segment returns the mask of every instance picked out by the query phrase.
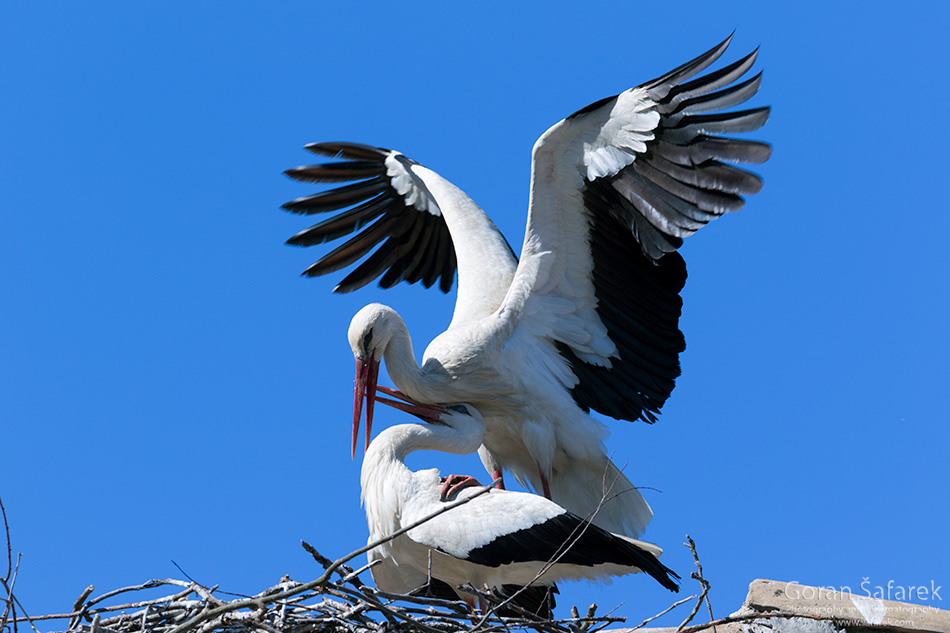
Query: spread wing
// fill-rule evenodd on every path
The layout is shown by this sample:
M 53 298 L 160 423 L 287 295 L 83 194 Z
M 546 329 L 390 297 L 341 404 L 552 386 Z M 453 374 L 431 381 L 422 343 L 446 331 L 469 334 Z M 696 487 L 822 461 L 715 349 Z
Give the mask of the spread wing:
M 303 274 L 311 276 L 325 275 L 364 260 L 339 283 L 335 292 L 350 292 L 379 278 L 380 287 L 389 288 L 402 281 L 432 286 L 437 280 L 443 293 L 451 289 L 456 269 L 459 275 L 459 287 L 454 320 L 464 321 L 490 315 L 500 304 L 508 289 L 517 265 L 517 258 L 502 234 L 486 215 L 465 193 L 437 174 L 396 151 L 350 143 L 317 143 L 306 146 L 310 151 L 344 160 L 288 170 L 286 174 L 297 180 L 322 183 L 356 182 L 291 201 L 283 207 L 295 213 L 307 214 L 340 212 L 290 238 L 288 244 L 303 246 L 320 244 L 350 235 L 355 235 L 310 266 Z
M 719 70 L 691 79 L 716 61 L 728 46 L 732 36 L 708 52 L 656 79 L 584 108 L 549 129 L 536 143 L 533 153 L 531 202 L 525 245 L 511 291 L 505 301 L 500 323 L 523 328 L 538 337 L 553 341 L 562 360 L 569 362 L 571 376 L 564 381 L 578 405 L 620 419 L 652 421 L 672 391 L 685 341 L 678 325 L 682 302 L 679 293 L 686 280 L 685 263 L 677 251 L 683 239 L 723 214 L 741 209 L 745 196 L 761 190 L 761 178 L 730 163 L 761 163 L 771 155 L 768 144 L 718 135 L 756 130 L 768 119 L 769 107 L 732 111 L 757 92 L 762 74 L 735 84 L 754 65 L 756 51 Z

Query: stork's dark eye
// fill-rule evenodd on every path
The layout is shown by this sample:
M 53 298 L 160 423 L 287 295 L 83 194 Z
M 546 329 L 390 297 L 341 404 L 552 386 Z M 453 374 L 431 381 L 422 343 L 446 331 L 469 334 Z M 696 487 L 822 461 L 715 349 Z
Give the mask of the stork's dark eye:
M 448 409 L 460 413 L 467 415 L 471 415 L 471 414 L 467 406 L 460 404 L 456 405 L 449 405 L 445 407 Z
M 370 330 L 365 333 L 363 337 L 362 344 L 364 351 L 369 351 L 373 336 L 373 332 L 374 331 Z

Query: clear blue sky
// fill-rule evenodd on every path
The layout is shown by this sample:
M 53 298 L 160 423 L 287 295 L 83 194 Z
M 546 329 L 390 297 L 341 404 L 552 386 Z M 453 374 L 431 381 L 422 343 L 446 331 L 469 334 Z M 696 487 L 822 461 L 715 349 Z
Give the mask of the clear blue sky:
M 307 581 L 320 571 L 298 544 L 304 538 L 332 558 L 364 545 L 367 525 L 359 503 L 358 463 L 348 458 L 353 360 L 344 335 L 351 316 L 367 302 L 382 301 L 401 311 L 410 326 L 418 353 L 450 320 L 453 297 L 414 287 L 331 295 L 335 279 L 303 279 L 297 275 L 325 249 L 293 249 L 282 242 L 308 224 L 278 206 L 315 188 L 285 179 L 281 170 L 314 160 L 301 147 L 309 141 L 350 140 L 397 148 L 463 187 L 518 246 L 523 238 L 531 145 L 548 126 L 588 103 L 664 73 L 736 31 L 729 62 L 761 44 L 762 90 L 753 105 L 773 105 L 772 119 L 756 136 L 775 145 L 772 160 L 760 168 L 766 187 L 738 214 L 719 220 L 686 242 L 683 375 L 656 426 L 611 422 L 610 449 L 647 493 L 657 515 L 646 536 L 667 549 L 663 562 L 688 577 L 693 561 L 681 543 L 688 532 L 698 543 L 718 616 L 738 608 L 752 579 L 762 577 L 828 586 L 943 584 L 942 608 L 950 608 L 950 554 L 947 547 L 950 431 L 948 293 L 950 214 L 946 195 L 948 11 L 944 3 L 860 4 L 799 3 L 782 10 L 764 3 L 566 3 L 473 5 L 285 2 L 0 4 L 0 298 L 0 488 L 21 562 L 16 592 L 30 614 L 67 611 L 86 584 L 103 591 L 157 577 L 181 577 L 172 560 L 199 582 L 238 592 L 257 592 L 286 574 Z M 597 603 L 637 622 L 672 601 L 649 577 L 632 577 L 605 587 L 577 584 L 563 586 L 562 605 Z M 450 463 L 426 454 L 413 463 L 484 475 L 476 458 Z M 383 410 L 379 425 L 405 419 Z

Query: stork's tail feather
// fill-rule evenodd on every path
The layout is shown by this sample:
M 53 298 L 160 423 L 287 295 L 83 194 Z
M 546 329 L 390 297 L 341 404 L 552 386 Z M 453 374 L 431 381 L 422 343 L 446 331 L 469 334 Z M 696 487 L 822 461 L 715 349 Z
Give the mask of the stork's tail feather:
M 663 586 L 673 592 L 679 592 L 679 584 L 675 581 L 681 578 L 678 574 L 660 562 L 657 558 L 662 554 L 662 549 L 654 544 L 622 536 L 614 535 L 630 546 L 628 552 L 635 565 L 655 579 Z
M 612 461 L 604 456 L 601 464 L 591 464 L 573 469 L 569 476 L 551 477 L 552 500 L 571 512 L 581 517 L 590 519 L 592 523 L 610 532 L 636 538 L 644 532 L 653 515 L 652 509 L 637 489 Z

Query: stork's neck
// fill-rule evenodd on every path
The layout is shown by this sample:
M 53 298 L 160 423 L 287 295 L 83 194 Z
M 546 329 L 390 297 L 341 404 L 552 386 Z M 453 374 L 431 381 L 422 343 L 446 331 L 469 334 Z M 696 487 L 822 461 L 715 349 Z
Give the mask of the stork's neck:
M 392 534 L 399 529 L 405 495 L 411 484 L 412 472 L 403 464 L 406 453 L 402 447 L 403 440 L 397 430 L 398 426 L 383 431 L 370 445 L 364 456 L 361 472 L 361 501 L 365 507 L 371 542 Z
M 396 425 L 383 430 L 372 442 L 364 457 L 363 470 L 373 468 L 374 464 L 397 463 L 410 472 L 403 462 L 408 455 L 419 450 L 432 450 L 461 455 L 474 453 L 481 444 L 485 429 L 484 425 L 469 417 L 464 424 L 458 424 L 454 427 L 442 424 L 427 424 L 417 423 Z
M 418 450 L 436 450 L 457 454 L 468 454 L 477 450 L 484 436 L 484 425 L 472 420 L 460 429 L 439 425 L 417 424 L 404 424 L 385 429 L 372 441 L 364 457 L 361 473 L 362 499 L 366 510 L 371 540 L 385 537 L 399 529 L 403 503 L 412 486 L 413 472 L 403 463 L 407 455 Z
M 443 401 L 446 395 L 441 392 L 439 377 L 428 375 L 416 360 L 410 335 L 404 322 L 398 315 L 394 313 L 391 337 L 383 353 L 388 374 L 397 388 L 407 395 L 421 402 L 433 403 Z

